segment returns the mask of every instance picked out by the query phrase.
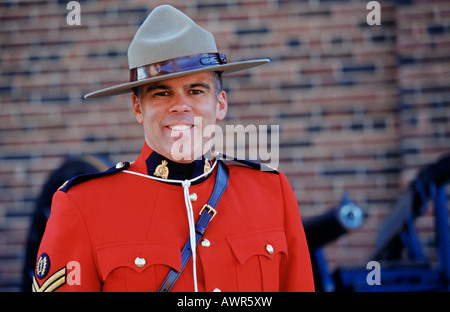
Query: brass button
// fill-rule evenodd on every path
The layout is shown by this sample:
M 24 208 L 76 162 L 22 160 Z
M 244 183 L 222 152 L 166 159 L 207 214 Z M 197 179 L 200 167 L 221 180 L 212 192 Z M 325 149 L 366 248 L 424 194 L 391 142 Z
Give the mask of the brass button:
M 211 246 L 211 244 L 209 240 L 207 239 L 203 239 L 201 242 L 202 247 L 205 247 L 206 248 Z
M 198 197 L 196 193 L 193 193 L 189 195 L 189 197 L 191 201 L 192 202 L 193 202 L 197 201 Z
M 266 250 L 269 254 L 273 254 L 274 250 L 273 246 L 269 244 L 267 245 L 266 246 Z
M 146 262 L 147 261 L 143 258 L 139 257 L 137 257 L 134 262 L 137 267 L 141 268 L 145 266 Z
M 116 169 L 120 169 L 124 167 L 125 165 L 125 163 L 124 162 L 120 162 L 118 163 L 117 163 L 115 167 Z

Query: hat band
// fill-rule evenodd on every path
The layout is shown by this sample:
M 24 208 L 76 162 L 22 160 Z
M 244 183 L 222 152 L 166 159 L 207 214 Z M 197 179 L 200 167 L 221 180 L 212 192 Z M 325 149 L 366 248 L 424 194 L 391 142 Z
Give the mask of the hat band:
M 194 55 L 166 60 L 161 62 L 150 64 L 130 69 L 130 82 L 138 81 L 144 79 L 160 76 L 181 72 L 204 68 L 210 66 L 225 64 L 227 63 L 226 56 L 221 53 L 203 53 Z

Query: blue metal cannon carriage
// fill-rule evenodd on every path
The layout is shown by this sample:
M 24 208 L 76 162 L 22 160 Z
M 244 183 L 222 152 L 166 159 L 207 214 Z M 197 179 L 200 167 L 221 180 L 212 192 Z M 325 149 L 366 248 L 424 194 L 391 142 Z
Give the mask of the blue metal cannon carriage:
M 335 213 L 350 204 L 347 198 L 335 211 L 305 222 L 305 230 L 310 246 L 317 291 L 450 291 L 450 244 L 449 235 L 447 186 L 450 179 L 450 155 L 446 155 L 437 161 L 423 168 L 400 196 L 393 210 L 381 224 L 373 253 L 368 257 L 368 261 L 377 261 L 380 265 L 380 280 L 377 286 L 367 282 L 368 271 L 366 267 L 340 267 L 332 275 L 328 269 L 326 260 L 321 249 L 323 245 L 346 233 L 352 227 L 346 226 L 345 222 L 339 221 L 339 217 L 346 219 L 351 219 L 353 228 L 359 227 L 363 223 L 362 213 L 358 211 L 359 207 L 353 206 L 352 212 L 348 215 Z M 417 218 L 426 214 L 431 202 L 434 214 L 436 248 L 437 252 L 437 265 L 433 265 L 425 256 L 415 226 L 415 222 Z

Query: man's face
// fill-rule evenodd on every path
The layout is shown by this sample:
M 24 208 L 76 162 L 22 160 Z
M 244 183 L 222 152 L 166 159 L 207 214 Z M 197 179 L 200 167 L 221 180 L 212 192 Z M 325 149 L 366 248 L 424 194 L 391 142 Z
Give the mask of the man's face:
M 203 138 L 203 130 L 208 126 L 215 125 L 216 120 L 221 120 L 225 117 L 227 110 L 226 93 L 222 90 L 217 98 L 211 72 L 206 72 L 162 81 L 142 86 L 140 98 L 133 94 L 133 110 L 137 121 L 144 126 L 145 140 L 151 149 L 171 160 L 186 163 L 191 162 L 205 153 L 210 148 L 203 145 L 210 138 Z M 184 156 L 180 161 L 180 152 Z

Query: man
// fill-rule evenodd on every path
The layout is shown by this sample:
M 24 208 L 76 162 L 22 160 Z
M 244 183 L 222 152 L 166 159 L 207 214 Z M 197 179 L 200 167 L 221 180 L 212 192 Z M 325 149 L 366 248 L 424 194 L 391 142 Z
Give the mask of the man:
M 132 92 L 133 111 L 137 121 L 143 126 L 145 142 L 140 156 L 132 163 L 120 163 L 103 173 L 78 176 L 65 183 L 54 195 L 51 214 L 40 246 L 33 283 L 33 291 L 288 291 L 314 291 L 309 254 L 295 196 L 285 176 L 281 172 L 259 170 L 260 165 L 238 160 L 229 165 L 217 158 L 211 159 L 207 142 L 192 140 L 207 127 L 224 118 L 228 107 L 226 94 L 221 88 L 221 74 L 265 64 L 268 60 L 258 60 L 227 63 L 224 55 L 218 52 L 212 35 L 197 25 L 188 17 L 171 6 L 164 5 L 154 9 L 137 32 L 128 50 L 130 82 L 87 94 L 86 98 Z

